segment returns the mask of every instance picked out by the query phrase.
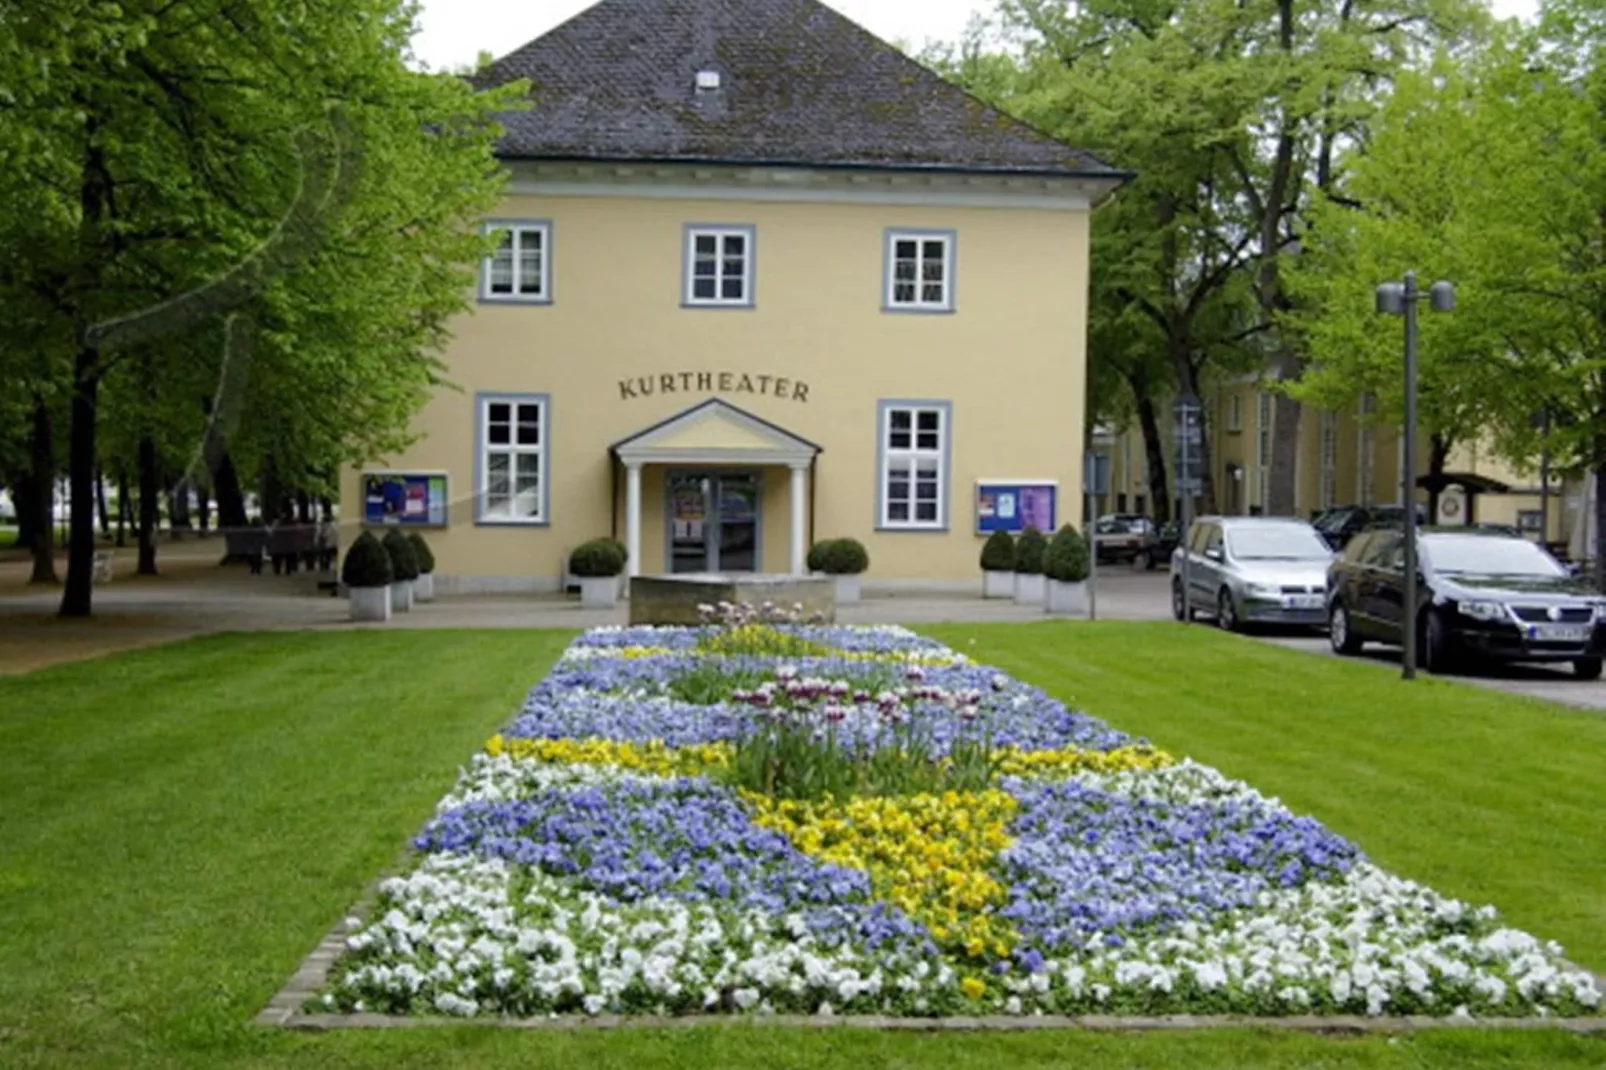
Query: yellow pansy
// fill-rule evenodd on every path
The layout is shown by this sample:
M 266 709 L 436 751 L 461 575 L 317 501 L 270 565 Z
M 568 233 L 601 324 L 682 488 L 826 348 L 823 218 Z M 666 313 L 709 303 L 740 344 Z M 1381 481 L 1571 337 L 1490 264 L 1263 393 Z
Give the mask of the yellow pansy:
M 650 775 L 692 775 L 729 765 L 732 749 L 726 743 L 702 744 L 679 748 L 669 748 L 660 741 L 633 743 L 599 739 L 538 739 L 508 738 L 498 735 L 488 741 L 485 751 L 493 756 L 507 755 L 513 758 L 563 764 L 610 765 Z

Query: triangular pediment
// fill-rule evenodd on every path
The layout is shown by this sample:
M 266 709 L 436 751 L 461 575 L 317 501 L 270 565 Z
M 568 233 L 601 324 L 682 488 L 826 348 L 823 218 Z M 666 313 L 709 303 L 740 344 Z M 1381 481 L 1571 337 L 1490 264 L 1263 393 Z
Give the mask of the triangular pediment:
M 617 443 L 612 450 L 626 464 L 688 463 L 769 464 L 805 465 L 821 451 L 818 446 L 774 424 L 719 399 L 712 399 L 649 427 Z

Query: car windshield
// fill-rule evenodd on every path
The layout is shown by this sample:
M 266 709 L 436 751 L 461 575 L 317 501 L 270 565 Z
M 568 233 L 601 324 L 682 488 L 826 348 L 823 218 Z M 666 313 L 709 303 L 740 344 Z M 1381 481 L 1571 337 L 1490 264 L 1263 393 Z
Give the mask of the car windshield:
M 1526 576 L 1552 578 L 1567 576 L 1567 572 L 1555 559 L 1535 544 L 1520 538 L 1470 534 L 1429 536 L 1423 539 L 1424 556 L 1435 572 L 1447 574 L 1486 576 Z
M 1345 509 L 1333 510 L 1323 514 L 1314 521 L 1314 526 L 1319 530 L 1325 532 L 1335 532 L 1341 529 L 1353 514 L 1353 510 Z
M 1227 534 L 1227 542 L 1234 558 L 1254 560 L 1324 560 L 1332 558 L 1332 551 L 1313 529 L 1302 525 L 1288 524 L 1230 528 Z

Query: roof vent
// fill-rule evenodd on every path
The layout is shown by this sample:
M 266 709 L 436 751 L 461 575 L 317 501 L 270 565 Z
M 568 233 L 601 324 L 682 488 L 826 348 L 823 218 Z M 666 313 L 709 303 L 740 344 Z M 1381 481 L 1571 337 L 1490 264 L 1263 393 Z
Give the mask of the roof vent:
M 719 91 L 722 81 L 720 72 L 706 69 L 697 71 L 695 82 L 698 92 L 708 92 Z

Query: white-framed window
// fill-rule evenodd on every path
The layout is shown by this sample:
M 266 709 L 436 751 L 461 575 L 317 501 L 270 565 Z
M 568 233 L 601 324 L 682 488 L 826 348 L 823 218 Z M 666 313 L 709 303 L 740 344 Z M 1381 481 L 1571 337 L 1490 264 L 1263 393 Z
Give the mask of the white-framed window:
M 687 307 L 751 308 L 754 304 L 754 284 L 755 228 L 751 226 L 729 225 L 688 225 L 685 231 L 683 304 Z
M 1256 454 L 1257 503 L 1264 512 L 1268 508 L 1272 444 L 1272 430 L 1273 414 L 1272 395 L 1265 390 L 1257 393 Z
M 1365 505 L 1375 504 L 1375 433 L 1371 422 L 1376 410 L 1376 396 L 1369 392 L 1362 395 L 1359 408 L 1358 451 L 1357 461 L 1358 483 L 1357 494 L 1358 504 Z
M 480 298 L 488 302 L 551 303 L 551 224 L 547 221 L 493 221 L 484 225 L 487 231 L 500 232 L 496 249 L 483 263 Z
M 929 312 L 951 312 L 954 308 L 954 289 L 956 234 L 951 231 L 887 230 L 884 307 L 890 311 Z
M 1227 396 L 1226 430 L 1231 433 L 1242 432 L 1241 394 L 1234 392 Z
M 1336 413 L 1323 411 L 1320 415 L 1320 491 L 1319 508 L 1326 509 L 1336 505 L 1337 489 L 1338 443 L 1338 419 Z
M 878 528 L 896 530 L 942 530 L 947 528 L 948 506 L 948 468 L 951 443 L 951 404 L 939 401 L 912 402 L 882 401 L 879 414 Z
M 549 400 L 545 394 L 494 395 L 482 394 L 477 397 L 477 471 L 476 522 L 484 524 L 544 524 L 548 522 Z

